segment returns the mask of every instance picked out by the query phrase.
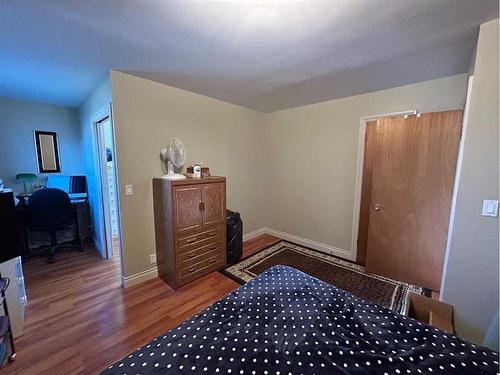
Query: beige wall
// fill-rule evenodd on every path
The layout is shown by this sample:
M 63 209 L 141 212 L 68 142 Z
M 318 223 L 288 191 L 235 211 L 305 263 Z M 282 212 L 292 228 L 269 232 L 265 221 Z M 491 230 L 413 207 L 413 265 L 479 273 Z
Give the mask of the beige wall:
M 123 256 L 125 276 L 129 276 L 155 267 L 149 263 L 149 255 L 155 253 L 155 244 L 152 193 L 152 178 L 162 175 L 158 156 L 160 149 L 168 144 L 173 136 L 179 137 L 186 147 L 188 164 L 198 160 L 210 167 L 212 174 L 227 176 L 227 208 L 240 211 L 244 219 L 244 231 L 248 232 L 263 226 L 265 209 L 263 198 L 265 180 L 262 176 L 264 161 L 262 150 L 264 115 L 255 111 L 118 72 L 112 71 L 111 76 L 114 120 L 116 140 L 123 240 Z M 124 184 L 133 184 L 135 194 L 127 197 L 124 192 Z
M 162 174 L 157 153 L 176 135 L 183 141 L 187 149 L 187 164 L 202 160 L 214 173 L 228 177 L 227 196 L 228 207 L 242 212 L 246 234 L 264 226 L 316 241 L 351 253 L 356 167 L 360 117 L 412 109 L 427 112 L 463 108 L 466 94 L 467 74 L 459 75 L 281 111 L 265 115 L 248 109 L 118 72 L 112 71 L 111 81 L 118 162 L 125 276 L 130 276 L 153 268 L 149 261 L 149 255 L 155 252 L 151 179 Z M 498 199 L 498 20 L 482 25 L 478 47 L 468 132 L 464 152 L 464 163 L 458 198 L 452 247 L 448 264 L 444 298 L 456 306 L 458 334 L 480 342 L 498 303 L 498 220 L 480 217 L 481 199 Z M 124 196 L 124 184 L 134 185 L 134 196 Z
M 463 108 L 466 94 L 466 74 L 449 77 L 322 103 L 285 110 L 266 115 L 266 140 L 268 147 L 267 169 L 271 178 L 267 186 L 269 207 L 266 218 L 267 226 L 289 233 L 317 241 L 350 252 L 351 247 L 359 124 L 361 117 L 392 112 L 417 109 L 421 112 L 427 112 Z
M 178 136 L 187 148 L 187 164 L 202 160 L 214 173 L 228 177 L 227 196 L 228 208 L 242 212 L 245 233 L 264 227 L 268 227 L 323 243 L 350 252 L 353 220 L 354 196 L 359 120 L 364 116 L 417 108 L 422 112 L 461 108 L 465 99 L 466 75 L 460 75 L 332 101 L 290 109 L 265 115 L 255 111 L 122 73 L 112 71 L 111 81 L 119 176 L 125 277 L 131 276 L 155 267 L 149 263 L 149 255 L 155 252 L 151 178 L 162 175 L 158 156 L 159 150 L 170 142 L 171 136 Z M 123 190 L 126 183 L 134 186 L 134 196 L 125 196 Z
M 455 306 L 455 328 L 459 335 L 477 342 L 482 341 L 490 323 L 498 310 L 499 298 L 499 218 L 481 217 L 482 199 L 499 199 L 499 34 L 499 19 L 481 25 L 477 49 L 467 128 L 463 153 L 463 163 L 459 183 L 454 222 L 442 298 Z

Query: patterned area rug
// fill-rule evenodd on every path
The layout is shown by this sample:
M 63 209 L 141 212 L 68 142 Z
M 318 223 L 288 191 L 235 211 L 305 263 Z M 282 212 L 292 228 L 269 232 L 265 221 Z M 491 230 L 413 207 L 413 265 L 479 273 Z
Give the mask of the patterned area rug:
M 333 256 L 284 241 L 261 251 L 223 270 L 224 274 L 243 284 L 249 281 L 272 266 L 277 265 L 285 265 L 295 268 L 353 294 L 368 301 L 381 305 L 399 313 L 406 315 L 410 292 L 424 295 L 425 289 L 373 274 L 366 273 L 364 267 L 350 262 L 341 260 Z

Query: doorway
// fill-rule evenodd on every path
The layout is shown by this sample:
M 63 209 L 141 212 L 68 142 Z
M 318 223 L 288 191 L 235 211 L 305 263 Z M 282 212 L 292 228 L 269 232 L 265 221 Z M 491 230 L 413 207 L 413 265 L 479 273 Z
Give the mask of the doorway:
M 96 154 L 98 163 L 99 177 L 100 204 L 102 213 L 104 245 L 103 254 L 107 259 L 119 258 L 121 254 L 121 245 L 117 181 L 117 175 L 114 136 L 114 132 L 112 119 L 109 113 L 94 123 L 95 128 Z
M 357 261 L 366 266 L 367 271 L 425 287 L 434 291 L 439 291 L 445 252 L 453 189 L 462 124 L 462 110 L 376 118 L 366 122 L 365 142 L 359 215 L 359 224 L 357 242 Z

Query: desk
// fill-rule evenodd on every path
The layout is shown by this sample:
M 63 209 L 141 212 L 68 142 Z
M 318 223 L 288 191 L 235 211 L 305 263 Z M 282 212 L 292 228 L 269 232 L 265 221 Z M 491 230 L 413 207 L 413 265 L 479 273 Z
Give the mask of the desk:
M 72 241 L 66 241 L 61 244 L 68 243 L 77 240 L 79 242 L 87 236 L 87 232 L 90 227 L 90 210 L 88 200 L 78 199 L 72 201 L 72 205 L 74 216 L 74 227 L 73 231 L 74 235 Z M 16 206 L 16 215 L 18 220 L 18 224 L 21 229 L 23 239 L 24 239 L 24 254 L 26 257 L 29 253 L 30 248 L 29 239 L 29 229 L 27 223 L 29 212 L 29 198 L 28 203 L 24 203 L 21 199 Z

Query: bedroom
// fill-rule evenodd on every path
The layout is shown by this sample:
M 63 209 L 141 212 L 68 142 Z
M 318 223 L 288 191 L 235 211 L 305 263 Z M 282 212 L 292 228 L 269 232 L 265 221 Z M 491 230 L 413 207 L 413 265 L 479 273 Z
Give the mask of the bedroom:
M 157 251 L 152 180 L 163 174 L 158 153 L 176 136 L 185 144 L 186 166 L 202 161 L 212 175 L 225 176 L 226 207 L 242 214 L 245 256 L 269 246 L 276 238 L 347 260 L 356 261 L 363 152 L 362 124 L 372 117 L 401 113 L 402 121 L 420 121 L 429 113 L 463 109 L 467 122 L 457 166 L 461 171 L 448 187 L 451 197 L 442 253 L 442 277 L 433 297 L 453 306 L 454 333 L 481 346 L 498 319 L 498 218 L 482 216 L 483 200 L 498 200 L 498 3 L 494 1 L 423 2 L 283 2 L 270 0 L 221 3 L 202 2 L 194 3 L 155 1 L 150 4 L 103 2 L 1 4 L 2 29 L 1 96 L 61 104 L 56 98 L 72 99 L 76 108 L 85 100 L 89 118 L 111 100 L 117 159 L 124 287 L 87 290 L 83 284 L 71 292 L 81 298 L 48 301 L 36 295 L 37 310 L 31 310 L 28 292 L 27 325 L 32 327 L 17 339 L 17 359 L 1 371 L 19 373 L 97 373 L 235 290 L 241 284 L 215 271 L 175 291 L 157 277 L 158 270 L 151 258 Z M 20 20 L 30 19 L 30 28 L 22 28 Z M 129 196 L 125 186 L 133 187 Z

